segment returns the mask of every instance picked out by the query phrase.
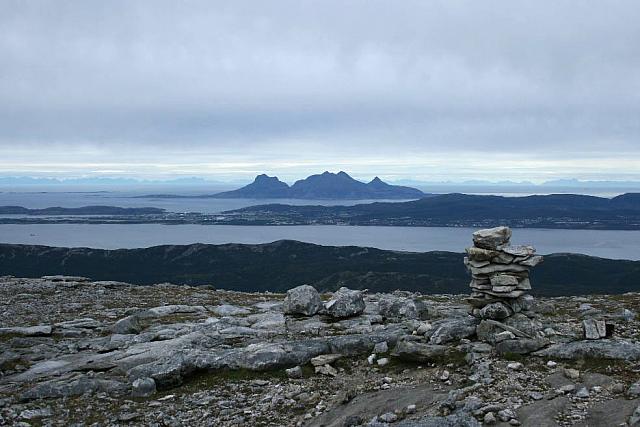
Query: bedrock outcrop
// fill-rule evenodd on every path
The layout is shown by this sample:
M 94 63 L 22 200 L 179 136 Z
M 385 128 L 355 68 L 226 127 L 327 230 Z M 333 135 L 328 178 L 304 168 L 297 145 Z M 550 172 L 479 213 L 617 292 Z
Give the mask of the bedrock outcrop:
M 639 323 L 635 313 L 640 306 L 640 295 L 537 298 L 528 309 L 497 320 L 469 315 L 468 295 L 428 295 L 399 291 L 385 295 L 350 289 L 319 295 L 309 288 L 285 294 L 236 292 L 167 284 L 144 286 L 57 276 L 38 279 L 0 277 L 0 425 L 80 425 L 363 426 L 525 425 L 574 425 L 605 426 L 636 422 L 640 412 Z M 505 245 L 505 239 L 483 237 L 485 244 Z M 591 331 L 585 336 L 585 320 Z

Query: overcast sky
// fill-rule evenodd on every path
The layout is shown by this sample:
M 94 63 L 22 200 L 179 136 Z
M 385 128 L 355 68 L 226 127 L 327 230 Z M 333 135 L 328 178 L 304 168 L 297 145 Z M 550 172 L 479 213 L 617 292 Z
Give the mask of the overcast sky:
M 640 1 L 625 1 L 379 1 L 157 1 L 53 1 L 3 0 L 0 4 L 0 175 L 63 176 L 129 176 L 159 178 L 197 175 L 217 179 L 247 178 L 263 171 L 290 180 L 326 170 L 346 170 L 355 176 L 436 180 L 493 179 L 542 180 L 566 177 L 589 179 L 640 179 Z

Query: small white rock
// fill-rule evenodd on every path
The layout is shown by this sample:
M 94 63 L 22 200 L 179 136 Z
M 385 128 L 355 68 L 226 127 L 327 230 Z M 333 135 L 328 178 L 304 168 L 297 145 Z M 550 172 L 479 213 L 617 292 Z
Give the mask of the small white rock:
M 388 364 L 389 363 L 389 359 L 387 358 L 382 358 L 377 360 L 377 364 L 380 366 L 384 366 Z
M 376 359 L 376 355 L 374 354 L 370 354 L 372 355 L 368 356 L 367 361 L 369 365 L 373 365 Z
M 512 363 L 508 363 L 507 368 L 512 370 L 519 371 L 523 369 L 523 364 L 519 362 L 510 362 Z

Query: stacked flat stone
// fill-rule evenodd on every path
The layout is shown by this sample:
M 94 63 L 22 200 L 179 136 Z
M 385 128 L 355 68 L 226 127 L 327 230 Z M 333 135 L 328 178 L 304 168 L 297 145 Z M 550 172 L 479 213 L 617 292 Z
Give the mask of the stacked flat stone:
M 473 234 L 474 246 L 466 249 L 467 255 L 464 262 L 473 277 L 470 284 L 472 291 L 469 302 L 473 307 L 472 315 L 485 319 L 501 320 L 520 312 L 530 310 L 534 298 L 527 293 L 531 288 L 529 277 L 529 271 L 543 260 L 542 256 L 536 255 L 533 246 L 511 246 L 510 241 L 512 233 L 509 227 L 497 227 L 478 231 Z

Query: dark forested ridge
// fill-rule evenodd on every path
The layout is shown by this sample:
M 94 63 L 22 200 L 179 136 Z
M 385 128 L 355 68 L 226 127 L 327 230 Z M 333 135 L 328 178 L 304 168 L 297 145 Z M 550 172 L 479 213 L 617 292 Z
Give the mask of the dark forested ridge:
M 394 203 L 374 203 L 351 206 L 299 206 L 276 204 L 253 206 L 229 212 L 240 216 L 246 220 L 269 221 L 276 223 L 315 224 L 388 225 L 423 226 L 485 226 L 506 225 L 514 227 L 614 229 L 640 229 L 640 193 L 628 193 L 611 199 L 592 196 L 565 194 L 512 197 L 479 195 L 449 194 L 427 197 L 414 201 Z
M 403 289 L 428 293 L 469 293 L 468 276 L 462 262 L 463 254 L 444 252 L 415 253 L 388 251 L 370 248 L 321 246 L 293 241 L 280 241 L 267 244 L 255 245 L 234 244 L 216 245 L 197 244 L 181 246 L 168 245 L 139 249 L 108 250 L 0 244 L 0 275 L 27 277 L 58 274 L 87 276 L 95 280 L 117 280 L 140 284 L 167 282 L 182 284 L 211 284 L 219 288 L 249 291 L 283 291 L 300 284 L 310 283 L 322 290 L 332 290 L 343 285 L 355 288 L 367 288 L 373 291 L 387 291 Z M 546 257 L 545 261 L 532 274 L 534 294 L 547 295 L 609 294 L 640 290 L 640 262 L 605 259 L 573 254 L 554 254 Z

